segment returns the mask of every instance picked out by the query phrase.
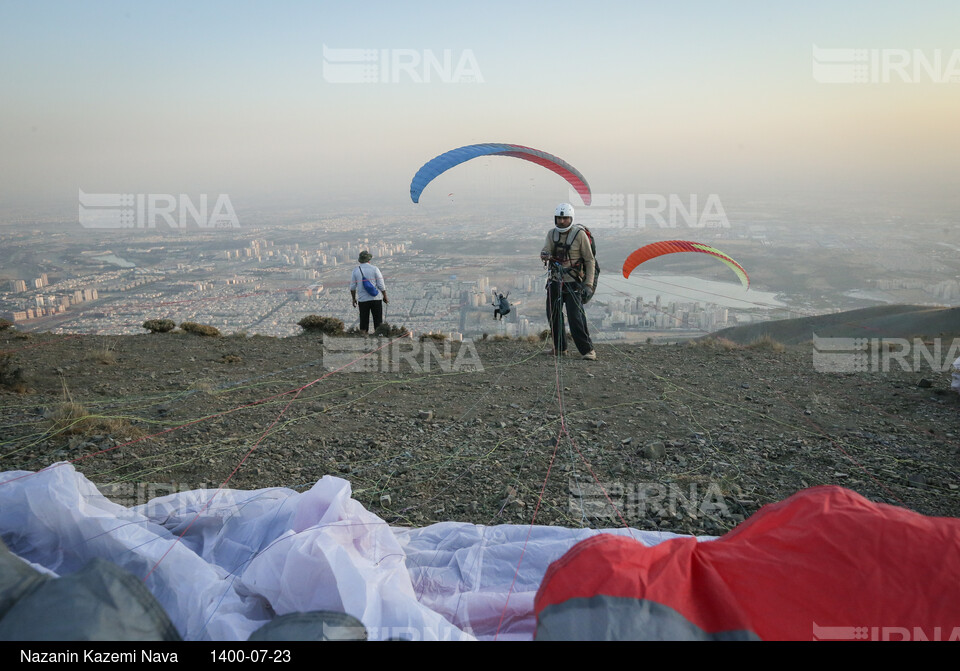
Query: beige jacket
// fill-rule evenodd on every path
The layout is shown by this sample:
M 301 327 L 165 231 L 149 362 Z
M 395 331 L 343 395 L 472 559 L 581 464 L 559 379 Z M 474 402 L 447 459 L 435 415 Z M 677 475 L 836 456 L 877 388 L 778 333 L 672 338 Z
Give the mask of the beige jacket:
M 586 286 L 592 286 L 595 272 L 594 257 L 588 235 L 582 229 L 577 235 L 569 251 L 569 258 L 560 263 L 564 270 L 563 281 L 583 281 Z M 547 234 L 541 256 L 557 257 L 563 251 L 562 247 L 567 244 L 567 239 L 575 234 L 578 228 L 575 224 L 567 233 L 560 234 L 556 245 L 553 241 L 555 229 L 551 229 Z M 550 271 L 550 280 L 560 280 L 559 272 L 551 260 Z M 583 266 L 579 267 L 582 258 Z

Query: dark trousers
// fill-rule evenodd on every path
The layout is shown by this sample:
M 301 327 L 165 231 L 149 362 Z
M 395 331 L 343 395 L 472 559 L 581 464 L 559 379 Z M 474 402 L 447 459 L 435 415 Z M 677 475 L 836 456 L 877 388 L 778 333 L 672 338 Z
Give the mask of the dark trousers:
M 566 351 L 567 347 L 563 310 L 565 305 L 570 325 L 570 332 L 581 355 L 592 351 L 593 347 L 588 328 L 578 284 L 574 283 L 564 283 L 562 290 L 560 282 L 550 281 L 547 284 L 547 292 L 546 311 L 553 338 L 554 348 L 559 352 Z
M 359 304 L 360 323 L 359 327 L 361 332 L 367 333 L 369 328 L 370 315 L 373 314 L 374 330 L 382 324 L 383 319 L 382 300 L 378 300 L 360 301 Z

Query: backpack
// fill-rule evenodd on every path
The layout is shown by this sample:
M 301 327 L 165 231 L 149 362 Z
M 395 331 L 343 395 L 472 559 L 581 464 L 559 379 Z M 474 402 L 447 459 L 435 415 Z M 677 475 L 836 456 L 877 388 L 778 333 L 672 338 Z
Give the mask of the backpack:
M 498 299 L 500 314 L 501 316 L 505 316 L 511 312 L 511 307 L 506 297 L 502 295 Z
M 594 237 L 587 227 L 577 223 L 572 236 L 568 235 L 566 245 L 558 245 L 560 235 L 555 229 L 553 232 L 553 240 L 555 251 L 558 247 L 562 252 L 562 258 L 568 258 L 570 250 L 580 231 L 584 231 L 588 238 L 594 258 L 594 277 L 591 289 L 592 289 L 591 295 L 582 300 L 585 305 L 596 292 L 600 271 L 600 267 L 596 257 L 596 246 Z M 581 273 L 584 273 L 581 266 Z M 583 261 L 581 258 L 581 265 Z
M 371 280 L 366 278 L 363 273 L 362 267 L 358 266 L 358 270 L 360 270 L 362 279 L 362 283 L 364 290 L 372 297 L 379 295 L 379 291 L 375 284 Z

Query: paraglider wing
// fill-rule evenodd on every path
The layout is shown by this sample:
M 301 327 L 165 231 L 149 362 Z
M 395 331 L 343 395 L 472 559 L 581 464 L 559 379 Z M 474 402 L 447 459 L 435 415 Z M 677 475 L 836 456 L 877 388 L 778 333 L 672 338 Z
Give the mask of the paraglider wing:
M 628 278 L 635 268 L 646 261 L 667 254 L 683 252 L 695 252 L 709 254 L 716 257 L 723 262 L 735 272 L 744 286 L 749 289 L 749 277 L 742 266 L 726 254 L 703 243 L 675 240 L 652 243 L 638 249 L 628 256 L 623 265 L 623 277 Z
M 574 188 L 581 197 L 585 205 L 590 205 L 592 198 L 590 188 L 583 175 L 569 163 L 549 153 L 520 145 L 497 143 L 485 143 L 466 146 L 451 150 L 436 157 L 425 164 L 418 170 L 411 183 L 410 190 L 412 201 L 418 204 L 421 193 L 432 180 L 444 172 L 466 161 L 482 156 L 505 156 L 523 159 L 538 164 L 560 175 Z

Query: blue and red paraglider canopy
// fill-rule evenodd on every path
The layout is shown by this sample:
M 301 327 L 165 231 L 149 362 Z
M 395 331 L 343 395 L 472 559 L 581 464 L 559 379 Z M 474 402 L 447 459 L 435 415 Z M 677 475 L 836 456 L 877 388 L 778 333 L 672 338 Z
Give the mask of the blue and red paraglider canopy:
M 421 193 L 432 180 L 447 170 L 471 159 L 483 156 L 505 156 L 523 159 L 540 165 L 556 173 L 565 179 L 580 196 L 585 205 L 590 205 L 592 198 L 589 185 L 583 175 L 569 163 L 558 157 L 543 151 L 520 145 L 500 143 L 484 143 L 465 146 L 446 152 L 430 160 L 419 169 L 411 182 L 410 191 L 412 201 L 418 204 Z

